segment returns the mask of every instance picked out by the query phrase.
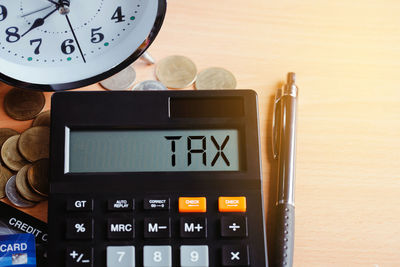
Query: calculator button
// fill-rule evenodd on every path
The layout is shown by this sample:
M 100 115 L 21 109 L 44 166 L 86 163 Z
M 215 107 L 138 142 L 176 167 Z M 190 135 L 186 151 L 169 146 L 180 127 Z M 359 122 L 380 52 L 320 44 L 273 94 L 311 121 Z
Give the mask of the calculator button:
M 199 217 L 200 218 L 184 217 L 180 219 L 180 236 L 183 238 L 206 238 L 207 236 L 207 220 L 208 219 Z
M 111 211 L 130 211 L 134 210 L 134 200 L 132 199 L 118 198 L 108 199 L 108 210 Z
M 78 248 L 74 247 L 74 248 L 71 247 L 66 249 L 66 267 L 92 267 L 93 265 L 93 248 Z
M 224 237 L 247 237 L 248 235 L 247 218 L 243 216 L 235 216 L 229 217 L 224 215 L 221 219 L 221 236 Z
M 180 249 L 180 257 L 181 267 L 208 267 L 209 265 L 208 246 L 181 246 Z
M 144 221 L 144 237 L 147 238 L 170 238 L 171 236 L 171 219 L 169 218 L 145 218 Z
M 159 197 L 154 197 L 152 198 L 145 198 L 144 201 L 144 210 L 169 210 L 170 208 L 170 200 L 169 198 Z
M 93 211 L 93 207 L 94 207 L 93 203 L 93 199 L 87 198 L 77 198 L 75 199 L 68 199 L 67 202 L 67 210 L 70 211 Z
M 133 246 L 108 246 L 107 249 L 107 267 L 135 267 L 135 247 Z
M 222 266 L 248 266 L 250 265 L 249 258 L 248 246 L 223 246 L 222 251 Z
M 67 219 L 66 232 L 66 238 L 69 239 L 93 239 L 93 219 L 90 217 L 86 218 L 71 218 Z
M 192 213 L 190 212 L 197 213 L 205 213 L 206 211 L 206 198 L 204 197 L 180 197 L 179 200 L 179 212 L 182 213 Z
M 143 249 L 144 267 L 172 267 L 172 250 L 171 246 L 144 246 Z
M 108 220 L 107 235 L 108 239 L 116 239 L 131 240 L 135 238 L 135 223 L 134 219 L 124 218 L 109 218 Z
M 246 206 L 246 197 L 219 197 L 219 211 L 222 212 L 246 212 L 247 207 Z

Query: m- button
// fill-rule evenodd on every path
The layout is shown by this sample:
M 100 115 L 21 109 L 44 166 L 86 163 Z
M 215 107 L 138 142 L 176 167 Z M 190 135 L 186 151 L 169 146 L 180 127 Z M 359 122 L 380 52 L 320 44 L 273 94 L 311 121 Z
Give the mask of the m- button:
M 182 213 L 205 213 L 207 209 L 206 206 L 206 198 L 204 197 L 180 197 L 179 200 L 179 212 Z
M 246 212 L 247 207 L 246 204 L 246 197 L 219 197 L 219 211 L 222 212 Z

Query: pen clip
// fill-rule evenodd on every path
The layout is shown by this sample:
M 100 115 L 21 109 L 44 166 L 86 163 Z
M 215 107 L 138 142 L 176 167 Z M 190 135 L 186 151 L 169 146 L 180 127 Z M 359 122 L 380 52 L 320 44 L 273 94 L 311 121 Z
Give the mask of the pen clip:
M 283 89 L 279 88 L 276 93 L 274 101 L 274 110 L 273 114 L 272 131 L 272 147 L 274 160 L 278 158 L 278 136 L 279 126 L 278 124 L 280 120 L 280 113 L 278 110 L 279 103 L 281 99 L 280 99 L 282 95 L 282 90 Z

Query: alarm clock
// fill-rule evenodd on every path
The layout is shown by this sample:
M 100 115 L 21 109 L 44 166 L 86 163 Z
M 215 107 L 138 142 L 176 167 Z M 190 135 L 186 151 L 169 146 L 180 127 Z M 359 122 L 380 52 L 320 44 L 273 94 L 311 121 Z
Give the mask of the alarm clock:
M 150 46 L 161 28 L 166 12 L 166 0 L 128 0 L 124 1 L 110 0 L 87 0 L 83 1 L 69 0 L 5 0 L 0 2 L 0 80 L 13 86 L 22 88 L 52 91 L 71 89 L 86 86 L 108 78 L 130 65 L 134 61 Z

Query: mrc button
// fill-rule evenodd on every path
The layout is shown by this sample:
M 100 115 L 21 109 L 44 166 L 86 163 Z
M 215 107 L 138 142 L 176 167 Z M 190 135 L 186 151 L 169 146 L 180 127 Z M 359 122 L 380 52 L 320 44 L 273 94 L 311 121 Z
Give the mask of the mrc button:
M 134 203 L 135 203 L 133 199 L 125 198 L 114 198 L 108 200 L 108 210 L 113 211 L 130 211 L 134 210 Z
M 108 220 L 107 235 L 108 239 L 130 240 L 134 239 L 135 237 L 135 223 L 134 219 L 124 218 L 109 218 Z
M 182 213 L 205 213 L 207 209 L 206 208 L 206 198 L 204 197 L 180 197 L 179 200 L 179 212 Z
M 68 199 L 67 202 L 67 210 L 70 211 L 93 211 L 93 199 L 89 198 L 76 198 L 72 199 Z
M 170 208 L 170 199 L 166 197 L 154 197 L 150 198 L 145 198 L 144 201 L 144 210 L 169 210 Z
M 247 207 L 246 204 L 246 197 L 219 197 L 219 211 L 222 212 L 246 212 Z

